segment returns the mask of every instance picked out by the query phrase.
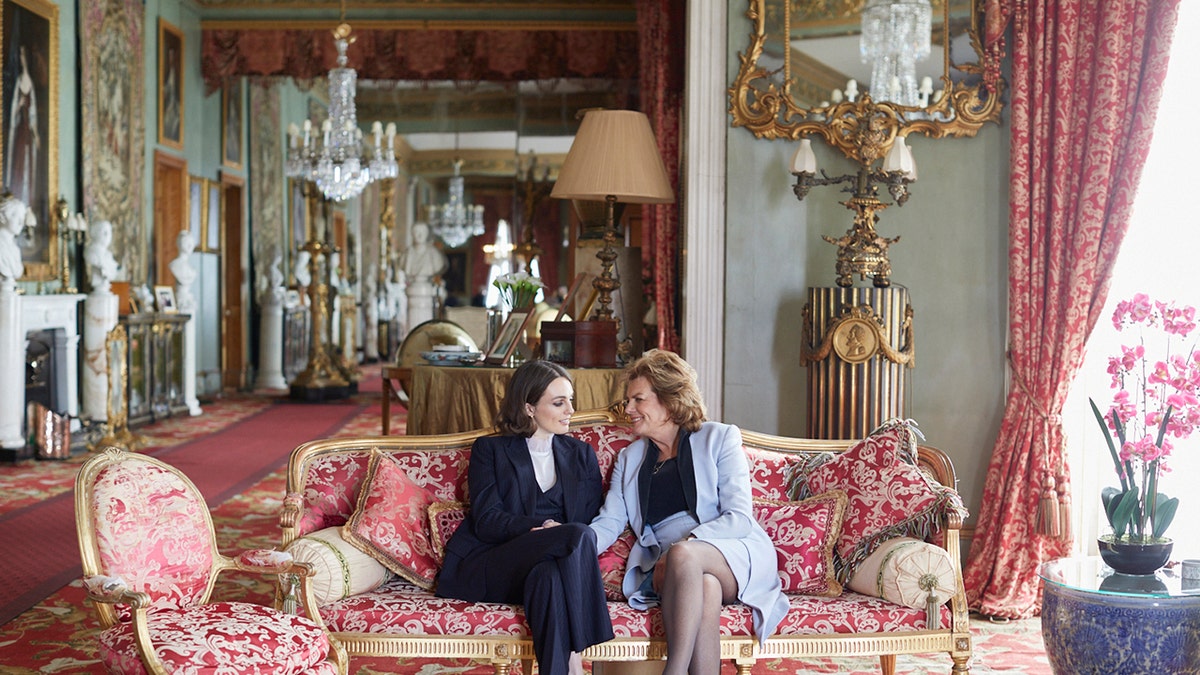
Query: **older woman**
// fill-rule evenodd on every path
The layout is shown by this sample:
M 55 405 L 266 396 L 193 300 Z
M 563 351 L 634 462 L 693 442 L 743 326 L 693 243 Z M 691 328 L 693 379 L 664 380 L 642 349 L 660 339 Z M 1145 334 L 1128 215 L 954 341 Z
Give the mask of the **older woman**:
M 706 421 L 706 408 L 696 383 L 696 371 L 675 353 L 652 349 L 627 368 L 626 410 L 640 439 L 628 446 L 617 459 L 609 490 L 599 515 L 591 522 L 599 551 L 609 547 L 628 523 L 638 538 L 630 554 L 623 588 L 631 606 L 642 610 L 660 603 L 669 652 L 664 674 L 716 675 L 719 671 L 719 621 L 721 606 L 737 600 L 752 608 L 755 632 L 761 641 L 770 635 L 789 609 L 777 573 L 777 560 L 773 544 L 753 517 L 748 465 L 738 427 Z

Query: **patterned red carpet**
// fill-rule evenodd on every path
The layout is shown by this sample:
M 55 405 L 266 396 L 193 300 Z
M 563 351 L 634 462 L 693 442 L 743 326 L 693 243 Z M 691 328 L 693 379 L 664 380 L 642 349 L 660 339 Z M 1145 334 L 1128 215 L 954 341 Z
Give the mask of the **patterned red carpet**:
M 76 572 L 67 585 L 36 600 L 34 606 L 0 627 L 0 675 L 103 673 L 96 651 L 97 620 L 85 598 Z M 171 463 L 192 444 L 214 437 L 245 454 L 264 454 L 260 441 L 249 419 L 289 405 L 275 397 L 251 396 L 220 400 L 206 405 L 204 415 L 196 418 L 173 419 L 136 430 L 151 440 L 152 452 Z M 278 545 L 277 517 L 286 484 L 281 466 L 293 444 L 277 456 L 282 461 L 244 489 L 215 505 L 213 512 L 220 549 L 226 553 Z M 1037 619 L 1000 624 L 974 619 L 975 655 L 970 667 L 973 674 L 1043 675 L 1050 672 L 1043 648 Z M 0 521 L 24 508 L 59 496 L 69 501 L 75 473 L 85 457 L 76 457 L 64 462 L 31 462 L 0 466 Z M 344 414 L 321 418 L 341 420 L 325 436 L 378 435 L 379 427 L 378 385 L 371 381 L 379 369 L 366 368 L 357 398 L 327 405 Z M 411 675 L 486 675 L 492 669 L 469 662 L 354 658 L 349 671 L 354 675 L 401 673 Z M 795 675 L 846 673 L 853 675 L 878 673 L 878 659 L 867 657 L 855 659 L 777 662 L 760 662 L 753 675 Z M 267 599 L 273 591 L 270 585 L 257 577 L 230 574 L 222 577 L 214 595 L 223 599 Z M 948 674 L 952 663 L 946 655 L 899 657 L 896 673 L 917 675 Z M 68 533 L 63 534 L 70 548 L 68 563 L 78 569 L 78 552 L 71 513 Z M 302 418 L 313 418 L 319 405 L 311 405 L 300 411 L 290 411 L 285 426 L 293 426 Z M 26 542 L 5 539 L 9 553 L 26 546 Z M 732 665 L 725 664 L 722 675 L 733 675 Z M 283 444 L 278 434 L 272 432 L 273 444 Z M 392 428 L 404 429 L 400 415 Z

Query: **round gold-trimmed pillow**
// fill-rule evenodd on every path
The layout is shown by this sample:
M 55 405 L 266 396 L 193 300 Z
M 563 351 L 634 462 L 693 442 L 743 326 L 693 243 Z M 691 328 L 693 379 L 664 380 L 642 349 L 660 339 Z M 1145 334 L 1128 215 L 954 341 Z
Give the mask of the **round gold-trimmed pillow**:
M 332 527 L 302 536 L 287 546 L 286 551 L 292 554 L 296 561 L 312 564 L 315 573 L 309 582 L 318 605 L 323 605 L 377 588 L 391 579 L 392 573 L 384 565 L 341 538 L 341 527 Z

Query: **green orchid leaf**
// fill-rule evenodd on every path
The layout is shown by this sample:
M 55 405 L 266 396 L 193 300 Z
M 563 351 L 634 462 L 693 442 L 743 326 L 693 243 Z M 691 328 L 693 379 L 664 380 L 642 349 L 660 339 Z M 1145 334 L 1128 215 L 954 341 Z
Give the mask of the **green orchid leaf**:
M 1159 427 L 1156 443 L 1157 447 L 1161 448 L 1167 429 L 1168 424 L 1173 410 L 1173 406 L 1168 406 L 1165 412 Z
M 1093 412 L 1102 431 L 1108 447 L 1115 471 L 1122 484 L 1122 490 L 1128 490 L 1130 486 L 1127 483 L 1117 449 L 1103 415 L 1093 400 L 1089 397 L 1089 402 Z
M 1139 499 L 1137 492 L 1133 490 L 1129 490 L 1124 493 L 1114 512 L 1112 520 L 1114 530 L 1114 534 L 1118 537 L 1122 537 L 1130 527 L 1136 520 L 1138 515 Z
M 1115 529 L 1116 526 L 1114 520 L 1116 508 L 1125 492 L 1115 487 L 1107 487 L 1102 489 L 1101 494 L 1102 503 L 1109 525 Z
M 1170 525 L 1176 513 L 1179 503 L 1179 498 L 1168 498 L 1165 494 L 1159 493 L 1157 496 L 1157 503 L 1153 521 L 1153 535 L 1157 538 L 1162 537 Z

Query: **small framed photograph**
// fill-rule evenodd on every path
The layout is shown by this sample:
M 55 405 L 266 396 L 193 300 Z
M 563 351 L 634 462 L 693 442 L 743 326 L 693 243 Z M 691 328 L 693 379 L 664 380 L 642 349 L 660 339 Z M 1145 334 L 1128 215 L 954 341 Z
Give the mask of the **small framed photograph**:
M 221 225 L 223 218 L 221 199 L 222 187 L 221 183 L 213 180 L 206 180 L 205 234 L 204 240 L 204 251 L 219 253 L 221 249 Z
M 502 365 L 508 361 L 515 349 L 533 312 L 531 307 L 530 309 L 512 311 L 501 328 L 498 336 L 486 353 L 484 362 L 490 365 Z
M 184 36 L 180 29 L 160 18 L 158 35 L 159 41 L 158 58 L 159 110 L 158 143 L 179 150 L 183 149 L 184 106 L 183 91 L 183 70 Z
M 172 287 L 168 286 L 154 286 L 154 296 L 158 311 L 164 313 L 178 313 L 175 295 Z

